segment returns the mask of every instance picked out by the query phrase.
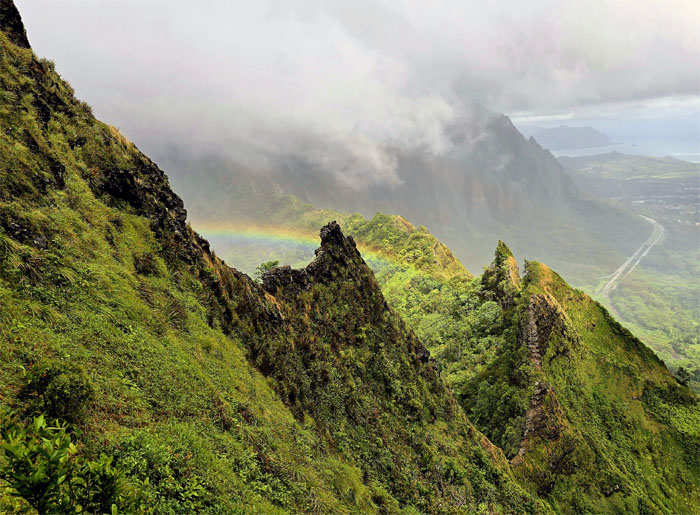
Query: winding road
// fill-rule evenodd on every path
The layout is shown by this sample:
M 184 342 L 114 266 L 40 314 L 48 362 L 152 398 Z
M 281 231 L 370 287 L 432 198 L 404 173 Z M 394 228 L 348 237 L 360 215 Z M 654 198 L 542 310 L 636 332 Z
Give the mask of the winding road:
M 621 280 L 634 270 L 639 263 L 649 252 L 652 248 L 660 242 L 663 237 L 665 232 L 665 228 L 652 218 L 643 215 L 639 215 L 653 225 L 653 231 L 651 235 L 628 260 L 624 263 L 612 274 L 605 277 L 610 277 L 609 281 L 602 287 L 601 291 L 616 318 L 621 319 L 620 314 L 615 310 L 610 297 L 610 294 Z

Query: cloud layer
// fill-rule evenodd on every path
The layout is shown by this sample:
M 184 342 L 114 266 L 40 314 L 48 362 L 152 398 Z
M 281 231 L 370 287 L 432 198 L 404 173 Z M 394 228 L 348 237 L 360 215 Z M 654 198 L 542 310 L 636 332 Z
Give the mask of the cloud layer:
M 466 113 L 471 102 L 478 102 L 494 110 L 526 117 L 605 109 L 614 111 L 616 105 L 658 105 L 661 98 L 697 109 L 700 86 L 700 38 L 695 24 L 700 17 L 700 4 L 692 0 L 604 0 L 507 2 L 379 0 L 375 2 L 273 1 L 252 2 L 161 0 L 17 0 L 36 51 L 57 61 L 59 70 L 98 114 L 140 141 L 186 141 L 231 151 L 251 165 L 266 167 L 274 156 L 296 155 L 314 166 L 335 171 L 352 185 L 400 182 L 391 149 L 420 149 L 439 154 L 450 147 L 447 128 Z

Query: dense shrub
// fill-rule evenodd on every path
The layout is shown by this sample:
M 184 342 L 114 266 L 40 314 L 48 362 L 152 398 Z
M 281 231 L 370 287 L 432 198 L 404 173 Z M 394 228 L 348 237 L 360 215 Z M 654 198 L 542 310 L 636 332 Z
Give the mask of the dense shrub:
M 0 490 L 0 510 L 24 511 L 30 507 L 41 513 L 138 513 L 142 511 L 139 505 L 137 493 L 129 489 L 120 470 L 114 467 L 112 458 L 102 454 L 97 460 L 88 460 L 78 454 L 78 449 L 72 441 L 66 424 L 49 425 L 43 415 L 35 417 L 29 425 L 23 425 L 11 411 L 0 411 Z
M 78 421 L 85 408 L 94 399 L 94 386 L 84 367 L 63 361 L 48 361 L 37 366 L 33 366 L 27 374 L 27 382 L 22 392 L 22 397 L 27 400 L 29 409 L 36 413 L 45 413 L 50 417 L 72 422 Z
M 211 493 L 207 490 L 204 480 L 196 474 L 190 461 L 191 456 L 187 449 L 173 449 L 148 433 L 140 430 L 121 444 L 116 454 L 117 464 L 127 475 L 132 484 L 136 487 L 154 513 L 202 513 L 212 506 Z

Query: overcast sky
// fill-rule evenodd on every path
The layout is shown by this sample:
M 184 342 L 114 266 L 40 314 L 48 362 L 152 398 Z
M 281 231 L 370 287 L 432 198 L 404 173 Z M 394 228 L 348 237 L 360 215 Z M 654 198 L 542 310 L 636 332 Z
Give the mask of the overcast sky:
M 700 3 L 696 0 L 580 0 L 404 1 L 331 1 L 111 0 L 16 0 L 36 53 L 56 61 L 58 70 L 101 117 L 135 138 L 156 134 L 161 138 L 247 146 L 267 151 L 305 148 L 323 160 L 336 151 L 360 154 L 368 167 L 386 167 L 382 146 L 421 147 L 434 153 L 445 150 L 444 127 L 463 114 L 471 101 L 511 116 L 518 123 L 583 123 L 588 119 L 646 119 L 696 116 L 700 111 Z

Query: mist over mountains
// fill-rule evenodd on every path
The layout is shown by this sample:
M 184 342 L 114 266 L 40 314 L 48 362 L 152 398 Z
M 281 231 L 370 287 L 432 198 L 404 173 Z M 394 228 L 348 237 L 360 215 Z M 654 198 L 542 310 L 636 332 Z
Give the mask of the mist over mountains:
M 647 227 L 638 218 L 620 209 L 595 200 L 578 190 L 556 159 L 533 140 L 525 140 L 508 118 L 473 104 L 465 115 L 447 128 L 447 150 L 437 154 L 426 149 L 384 148 L 393 168 L 392 181 L 359 181 L 357 175 L 327 160 L 323 165 L 296 155 L 277 156 L 271 169 L 254 169 L 220 155 L 188 150 L 186 146 L 169 146 L 154 155 L 171 172 L 175 187 L 188 201 L 193 219 L 254 220 L 262 216 L 239 194 L 241 183 L 254 183 L 253 191 L 269 194 L 278 191 L 293 195 L 317 208 L 360 213 L 370 218 L 375 212 L 399 213 L 416 225 L 423 224 L 451 247 L 469 268 L 478 270 L 489 261 L 492 250 L 499 238 L 506 238 L 519 253 L 529 259 L 546 259 L 556 264 L 572 280 L 582 280 L 605 270 L 644 240 Z
M 424 224 L 450 244 L 470 268 L 478 270 L 488 262 L 498 234 L 509 241 L 518 255 L 549 260 L 568 276 L 604 274 L 643 237 L 644 224 L 581 196 L 563 175 L 554 160 L 533 143 L 522 140 L 512 126 L 473 104 L 532 123 L 594 115 L 623 120 L 633 126 L 640 118 L 672 116 L 698 103 L 693 46 L 698 37 L 692 20 L 698 6 L 684 1 L 671 10 L 656 1 L 632 6 L 601 1 L 587 7 L 550 1 L 525 7 L 502 1 L 490 4 L 440 2 L 440 7 L 389 1 L 350 5 L 320 2 L 284 5 L 267 1 L 244 5 L 212 0 L 201 10 L 186 2 L 89 2 L 19 1 L 39 54 L 50 53 L 80 95 L 173 174 L 180 192 L 207 190 L 206 183 L 221 185 L 216 176 L 201 176 L 202 186 L 179 180 L 220 161 L 233 176 L 269 183 L 316 206 L 373 214 L 376 210 L 403 214 L 414 223 Z M 568 255 L 594 254 L 599 265 L 571 262 Z M 66 21 L 59 31 L 52 21 L 59 16 Z M 629 36 L 620 34 L 621 25 L 628 26 Z
M 439 1 L 438 6 L 389 0 L 367 3 L 307 2 L 282 5 L 269 0 L 248 4 L 209 0 L 200 8 L 182 0 L 164 2 L 119 1 L 27 0 L 19 2 L 38 53 L 52 57 L 80 96 L 150 154 L 169 143 L 188 144 L 201 151 L 217 153 L 255 170 L 276 167 L 278 159 L 292 155 L 325 170 L 343 170 L 347 183 L 396 184 L 396 149 L 402 153 L 425 150 L 440 156 L 450 149 L 450 127 L 469 115 L 472 101 L 516 119 L 601 114 L 628 120 L 630 103 L 658 119 L 698 103 L 696 32 L 697 5 L 682 0 L 671 10 L 658 0 L 633 5 L 596 0 L 585 7 L 548 0 L 534 5 L 517 5 L 501 0 L 492 3 Z M 63 19 L 60 30 L 53 21 Z

